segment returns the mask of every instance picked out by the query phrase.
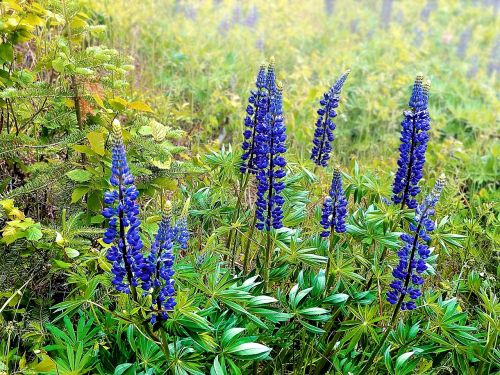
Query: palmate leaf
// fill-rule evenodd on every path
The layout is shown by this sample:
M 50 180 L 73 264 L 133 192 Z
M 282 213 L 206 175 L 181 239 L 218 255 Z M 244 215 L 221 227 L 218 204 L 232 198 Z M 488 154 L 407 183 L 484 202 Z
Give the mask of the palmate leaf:
M 390 249 L 395 249 L 400 246 L 400 242 L 399 238 L 402 233 L 396 232 L 388 232 L 384 225 L 384 221 L 369 220 L 366 212 L 360 208 L 349 218 L 349 222 L 347 225 L 347 232 L 355 238 L 369 245 L 374 241 L 378 242 L 380 244 L 385 246 Z
M 240 314 L 246 317 L 263 329 L 268 329 L 267 325 L 259 317 L 264 317 L 268 319 L 272 322 L 278 322 L 288 319 L 288 315 L 282 313 L 266 307 L 275 302 L 275 298 L 261 295 L 256 296 L 251 293 L 261 282 L 256 281 L 258 276 L 252 277 L 246 280 L 242 284 L 235 283 L 231 273 L 227 271 L 223 272 L 219 263 L 215 271 L 209 276 L 207 285 L 203 284 L 198 284 L 198 286 L 206 295 L 211 297 L 210 301 L 213 307 L 222 310 L 222 306 L 225 306 L 235 313 Z
M 280 241 L 277 244 L 281 251 L 280 257 L 278 258 L 278 262 L 282 263 L 291 264 L 299 264 L 301 263 L 309 265 L 313 267 L 317 267 L 326 264 L 328 258 L 316 254 L 317 249 L 312 247 L 309 248 L 297 246 L 293 241 L 289 246 L 284 243 Z

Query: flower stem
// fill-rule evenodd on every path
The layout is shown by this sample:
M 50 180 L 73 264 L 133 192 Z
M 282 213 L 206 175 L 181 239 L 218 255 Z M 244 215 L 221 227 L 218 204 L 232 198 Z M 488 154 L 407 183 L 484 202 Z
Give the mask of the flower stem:
M 334 238 L 335 228 L 333 224 L 331 227 L 329 239 L 329 245 L 327 251 L 327 263 L 325 275 L 326 279 L 326 285 L 325 292 L 326 294 L 331 285 L 330 273 L 331 263 L 331 258 L 332 252 L 334 248 Z
M 247 172 L 241 175 L 240 184 L 240 190 L 235 208 L 231 220 L 231 225 L 237 219 L 239 215 L 244 194 L 245 191 L 248 184 L 249 179 L 249 175 L 248 170 Z M 234 228 L 231 228 L 228 238 L 226 242 L 226 248 L 229 249 L 231 245 L 235 232 Z
M 127 258 L 127 242 L 125 232 L 124 220 L 123 209 L 124 204 L 123 200 L 124 198 L 123 196 L 122 179 L 120 175 L 119 180 L 119 210 L 118 214 L 119 218 L 120 238 L 123 244 L 123 249 L 122 254 L 124 265 L 126 270 L 127 278 L 133 299 L 136 303 L 138 299 L 136 288 L 132 285 L 133 277 L 132 270 Z
M 272 244 L 271 237 L 271 233 L 270 228 L 267 232 L 267 241 L 265 250 L 265 254 L 264 275 L 264 293 L 267 293 L 269 289 L 270 267 L 271 265 L 272 252 L 271 249 Z
M 249 258 L 250 254 L 249 253 L 250 247 L 252 240 L 253 234 L 254 232 L 257 219 L 256 213 L 254 213 L 254 215 L 250 230 L 244 253 L 244 257 L 243 272 L 246 275 L 248 271 L 249 262 Z
M 406 295 L 406 294 L 401 293 L 393 313 L 389 326 L 388 326 L 384 335 L 377 346 L 374 350 L 366 363 L 360 372 L 362 374 L 366 374 L 373 363 L 376 356 L 384 344 L 395 322 L 400 311 L 401 306 Z M 407 288 L 411 277 L 412 265 L 416 250 L 420 231 L 422 225 L 422 221 L 425 216 L 427 209 L 422 213 L 421 218 L 415 231 L 415 235 L 413 240 L 411 252 L 410 256 L 408 260 L 408 268 L 407 273 L 405 278 L 404 289 Z
M 406 177 L 405 186 L 403 193 L 401 205 L 401 210 L 403 210 L 406 202 L 407 196 L 409 192 L 411 174 L 413 166 L 414 160 L 414 150 L 416 146 L 415 141 L 416 126 L 414 117 L 412 117 L 412 130 L 411 143 L 409 153 L 409 157 L 408 168 Z M 415 113 L 415 110 L 412 111 Z

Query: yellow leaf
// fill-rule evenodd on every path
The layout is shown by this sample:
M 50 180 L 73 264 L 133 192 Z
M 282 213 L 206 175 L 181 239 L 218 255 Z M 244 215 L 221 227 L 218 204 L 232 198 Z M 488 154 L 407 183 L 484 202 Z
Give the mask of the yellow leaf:
M 166 135 L 167 131 L 166 127 L 160 123 L 155 120 L 151 120 L 151 132 L 153 137 L 156 142 L 160 142 L 163 141 Z
M 48 355 L 44 354 L 42 356 L 42 360 L 37 364 L 33 366 L 33 370 L 34 370 L 38 373 L 43 373 L 51 371 L 56 369 L 55 363 L 54 362 Z
M 67 98 L 65 99 L 64 100 L 64 104 L 69 108 L 74 108 L 75 105 L 74 100 Z
M 98 132 L 93 131 L 88 133 L 87 134 L 87 138 L 89 141 L 92 150 L 99 155 L 104 155 L 105 151 L 105 141 L 104 134 L 100 132 Z
M 151 163 L 155 166 L 160 169 L 170 169 L 171 163 L 171 158 L 168 159 L 168 160 L 161 162 L 163 161 L 156 160 L 152 160 Z
M 62 235 L 58 232 L 56 232 L 56 238 L 55 240 L 56 244 L 57 244 L 62 247 L 64 246 L 64 239 Z
M 25 22 L 32 25 L 37 26 L 43 26 L 45 25 L 45 21 L 40 17 L 34 14 L 28 14 L 25 19 Z
M 22 7 L 16 3 L 18 2 L 14 0 L 10 0 L 6 2 L 11 9 L 21 12 L 22 11 Z
M 24 213 L 17 208 L 16 207 L 10 211 L 9 216 L 12 219 L 21 219 L 21 220 L 25 218 L 25 217 Z
M 146 103 L 145 103 L 141 101 L 136 101 L 129 103 L 128 108 L 135 110 L 146 112 L 153 112 L 152 108 Z
M 84 28 L 88 25 L 86 21 L 83 19 L 77 16 L 70 21 L 70 25 L 72 29 L 79 29 Z
M 8 213 L 15 208 L 14 204 L 14 200 L 12 199 L 7 199 L 3 200 L 0 200 L 0 206 L 2 206 L 4 210 Z
M 112 108 L 117 111 L 122 111 L 128 106 L 128 102 L 124 99 L 119 97 L 116 97 L 112 99 L 107 100 Z
M 92 93 L 92 97 L 98 106 L 99 106 L 104 109 L 106 109 L 102 100 L 96 93 Z
M 171 179 L 167 177 L 158 177 L 152 181 L 152 184 L 164 189 L 173 191 L 176 190 L 177 186 L 177 180 Z
M 98 261 L 100 268 L 107 272 L 109 272 L 111 271 L 111 267 L 109 263 L 102 257 L 100 257 L 99 256 Z

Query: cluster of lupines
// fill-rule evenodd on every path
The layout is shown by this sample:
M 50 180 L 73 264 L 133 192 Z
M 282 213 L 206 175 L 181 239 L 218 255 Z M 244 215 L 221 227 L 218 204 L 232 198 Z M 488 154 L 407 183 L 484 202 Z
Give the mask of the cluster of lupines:
M 333 230 L 338 233 L 342 233 L 346 231 L 345 223 L 347 212 L 347 201 L 342 186 L 342 177 L 339 169 L 335 168 L 329 193 L 324 202 L 322 210 L 322 215 L 320 224 L 323 226 L 324 230 L 321 234 L 322 237 L 328 237 Z
M 243 151 L 242 158 L 242 163 L 239 170 L 243 173 L 249 172 L 255 174 L 257 169 L 255 165 L 255 147 L 256 127 L 258 123 L 264 121 L 269 105 L 269 100 L 268 89 L 266 85 L 266 71 L 265 66 L 263 63 L 259 70 L 256 81 L 256 90 L 251 91 L 248 101 L 249 103 L 246 110 L 247 114 L 244 121 L 245 129 L 243 133 L 244 139 L 242 146 Z
M 103 237 L 104 243 L 111 244 L 106 257 L 112 262 L 113 283 L 118 291 L 129 294 L 132 290 L 136 298 L 135 288 L 140 285 L 145 295 L 151 294 L 153 299 L 151 322 L 156 322 L 157 318 L 168 319 L 167 311 L 172 310 L 175 305 L 174 294 L 173 267 L 174 261 L 173 248 L 174 242 L 179 244 L 180 249 L 186 249 L 189 236 L 186 216 L 181 217 L 172 227 L 170 213 L 170 203 L 167 203 L 167 212 L 163 217 L 149 255 L 145 258 L 142 252 L 143 244 L 140 238 L 139 206 L 136 201 L 139 192 L 134 185 L 134 179 L 129 170 L 124 147 L 120 123 L 116 119 L 113 123 L 112 142 L 112 161 L 110 182 L 114 189 L 105 193 L 104 201 L 107 206 L 103 211 L 103 216 L 109 220 L 109 225 Z
M 334 85 L 325 93 L 320 101 L 321 107 L 317 110 L 318 118 L 315 125 L 316 126 L 314 134 L 313 146 L 310 159 L 313 160 L 316 165 L 326 167 L 330 158 L 330 154 L 332 150 L 332 143 L 334 140 L 334 136 L 333 132 L 336 126 L 333 120 L 337 115 L 335 108 L 337 108 L 339 104 L 341 90 L 351 70 L 347 70 L 344 74 L 342 74 Z
M 267 71 L 266 84 L 269 90 L 269 110 L 266 114 L 263 120 L 258 122 L 256 126 L 255 149 L 256 156 L 255 160 L 255 164 L 258 170 L 257 175 L 258 184 L 257 188 L 256 213 L 257 222 L 256 227 L 260 230 L 278 229 L 282 227 L 283 212 L 282 207 L 285 199 L 280 195 L 286 186 L 282 180 L 286 174 L 285 170 L 286 162 L 282 155 L 286 152 L 285 139 L 286 141 L 286 129 L 283 116 L 282 107 L 282 87 L 275 84 L 274 68 L 272 63 Z
M 417 75 L 409 103 L 411 110 L 403 112 L 405 117 L 402 123 L 400 152 L 400 157 L 398 161 L 398 170 L 395 176 L 392 192 L 392 201 L 396 204 L 401 204 L 401 207 L 416 208 L 417 203 L 414 197 L 420 192 L 420 188 L 418 184 L 423 174 L 423 168 L 425 161 L 425 154 L 429 137 L 427 132 L 430 128 L 430 121 L 428 109 L 428 95 L 430 84 L 427 82 L 423 85 L 423 75 Z
M 395 279 L 390 285 L 392 289 L 387 294 L 387 300 L 392 304 L 396 304 L 401 303 L 401 310 L 412 310 L 416 308 L 415 300 L 422 294 L 420 288 L 423 283 L 423 279 L 421 275 L 427 268 L 426 260 L 431 253 L 427 244 L 430 240 L 428 233 L 434 229 L 434 223 L 431 218 L 434 214 L 434 208 L 444 187 L 445 181 L 444 174 L 437 181 L 432 191 L 417 208 L 416 213 L 416 224 L 411 224 L 409 228 L 412 234 L 404 234 L 400 236 L 404 244 L 398 252 L 399 259 L 399 263 L 392 273 Z M 410 297 L 410 301 L 404 301 L 407 295 Z
M 137 203 L 138 191 L 134 184 L 134 178 L 130 172 L 124 148 L 120 123 L 116 119 L 113 123 L 112 140 L 112 159 L 110 183 L 116 188 L 105 193 L 104 201 L 107 206 L 102 213 L 105 218 L 109 219 L 109 225 L 102 240 L 108 244 L 112 244 L 107 254 L 107 259 L 112 262 L 113 283 L 118 290 L 125 293 L 130 293 L 132 287 L 137 287 L 140 279 L 147 277 L 144 272 L 147 267 L 141 251 L 143 246 L 139 233 L 140 221 L 138 217 L 139 207 Z

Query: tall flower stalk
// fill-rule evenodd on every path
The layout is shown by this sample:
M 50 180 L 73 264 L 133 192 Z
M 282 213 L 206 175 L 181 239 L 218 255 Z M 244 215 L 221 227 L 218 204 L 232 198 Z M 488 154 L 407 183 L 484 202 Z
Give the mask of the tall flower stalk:
M 366 373 L 371 366 L 376 356 L 384 344 L 401 310 L 412 310 L 416 308 L 415 300 L 422 294 L 420 288 L 423 283 L 423 279 L 420 275 L 427 269 L 426 260 L 430 253 L 427 243 L 431 240 L 428 234 L 434 229 L 434 223 L 431 218 L 435 212 L 435 206 L 439 199 L 445 184 L 445 176 L 441 175 L 437 181 L 432 191 L 417 208 L 415 222 L 409 228 L 411 233 L 401 235 L 404 244 L 398 252 L 400 260 L 398 265 L 393 271 L 393 275 L 395 279 L 391 284 L 391 289 L 387 294 L 387 299 L 391 304 L 395 304 L 394 311 L 390 323 L 385 332 L 384 335 L 366 363 L 360 373 Z M 410 298 L 409 302 L 406 297 Z
M 282 86 L 273 87 L 275 81 L 273 69 L 271 71 L 272 75 L 268 74 L 268 85 L 271 93 L 269 111 L 262 122 L 257 123 L 256 150 L 256 165 L 258 169 L 257 176 L 258 183 L 257 188 L 256 213 L 256 229 L 267 231 L 267 241 L 265 250 L 264 269 L 264 283 L 266 291 L 269 285 L 269 276 L 272 253 L 271 228 L 278 229 L 283 226 L 282 221 L 284 216 L 282 208 L 284 200 L 281 194 L 285 187 L 283 179 L 286 175 L 285 167 L 286 163 L 283 155 L 286 151 L 285 141 L 286 137 L 286 128 L 284 122 L 282 107 Z
M 141 252 L 143 245 L 139 233 L 140 221 L 138 217 L 139 213 L 139 207 L 136 201 L 139 193 L 134 184 L 134 178 L 130 172 L 123 143 L 121 126 L 118 120 L 114 120 L 112 126 L 112 161 L 110 182 L 114 189 L 104 194 L 104 202 L 107 206 L 102 213 L 105 218 L 109 219 L 109 224 L 103 238 L 104 243 L 112 244 L 107 254 L 107 259 L 112 262 L 113 283 L 118 291 L 125 293 L 132 293 L 133 298 L 137 301 L 137 294 L 136 289 L 146 267 L 144 258 Z
M 400 204 L 403 209 L 405 205 L 409 208 L 416 208 L 417 204 L 415 198 L 420 191 L 418 184 L 423 175 L 423 168 L 425 161 L 425 154 L 429 137 L 427 133 L 430 128 L 430 121 L 428 109 L 428 95 L 430 86 L 430 82 L 423 83 L 423 75 L 418 75 L 415 81 L 411 97 L 409 102 L 410 110 L 404 112 L 404 119 L 402 123 L 400 152 L 400 156 L 398 162 L 398 170 L 395 176 L 392 192 L 392 200 L 394 204 Z
M 330 191 L 329 189 L 329 194 L 326 198 L 322 208 L 322 215 L 320 224 L 323 226 L 324 230 L 321 234 L 321 237 L 329 237 L 328 258 L 326 271 L 327 287 L 329 284 L 329 280 L 330 266 L 331 262 L 330 257 L 334 247 L 334 233 L 342 233 L 346 231 L 345 223 L 347 212 L 347 200 L 342 185 L 342 176 L 339 169 L 335 167 L 334 171 Z
M 332 144 L 334 140 L 334 136 L 333 131 L 335 130 L 336 126 L 333 120 L 337 115 L 335 109 L 339 105 L 341 90 L 351 70 L 348 70 L 342 74 L 333 86 L 325 93 L 320 101 L 320 107 L 317 112 L 318 116 L 315 126 L 316 126 L 314 134 L 313 147 L 311 153 L 310 159 L 318 166 L 326 167 L 330 158 L 330 154 L 332 150 Z
M 274 88 L 274 59 L 272 58 L 266 73 L 265 63 L 261 65 L 256 79 L 256 89 L 251 91 L 248 101 L 248 105 L 246 109 L 246 116 L 244 121 L 245 129 L 243 133 L 243 139 L 242 147 L 243 151 L 240 169 L 241 174 L 240 179 L 240 190 L 234 212 L 231 221 L 232 222 L 237 219 L 239 215 L 244 194 L 248 185 L 250 174 L 256 174 L 258 169 L 255 163 L 256 159 L 256 152 L 257 124 L 263 121 L 269 110 L 270 87 Z M 225 246 L 230 249 L 235 231 L 231 229 Z M 234 253 L 232 259 L 234 262 Z
M 175 293 L 173 276 L 174 274 L 173 266 L 175 257 L 173 253 L 173 246 L 176 239 L 176 231 L 171 221 L 171 203 L 167 202 L 165 211 L 160 224 L 154 243 L 152 244 L 151 251 L 147 259 L 150 269 L 151 278 L 144 283 L 143 288 L 150 291 L 152 295 L 152 308 L 151 323 L 154 324 L 158 318 L 164 320 L 168 319 L 168 311 L 172 310 L 176 304 L 174 297 Z M 181 248 L 185 242 L 182 240 Z

